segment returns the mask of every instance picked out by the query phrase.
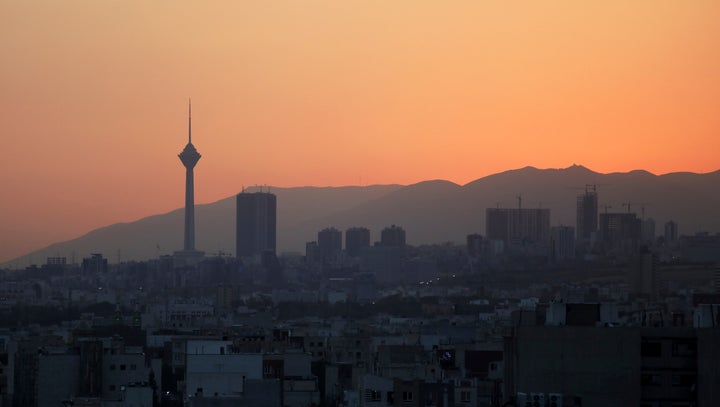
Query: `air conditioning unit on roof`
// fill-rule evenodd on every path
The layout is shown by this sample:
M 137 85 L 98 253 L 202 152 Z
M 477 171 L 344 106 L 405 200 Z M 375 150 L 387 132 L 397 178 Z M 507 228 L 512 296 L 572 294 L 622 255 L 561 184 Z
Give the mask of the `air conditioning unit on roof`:
M 545 394 L 543 393 L 531 393 L 531 395 L 532 407 L 546 407 L 545 400 Z

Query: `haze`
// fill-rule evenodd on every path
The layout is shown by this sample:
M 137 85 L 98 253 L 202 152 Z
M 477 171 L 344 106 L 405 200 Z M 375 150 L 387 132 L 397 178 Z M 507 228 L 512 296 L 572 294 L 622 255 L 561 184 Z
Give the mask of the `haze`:
M 195 169 L 196 203 L 212 202 L 238 192 L 244 185 L 264 184 L 284 186 L 410 183 L 439 178 L 462 184 L 485 175 L 528 165 L 544 168 L 582 164 L 600 173 L 642 168 L 657 174 L 678 171 L 708 172 L 718 169 L 720 78 L 720 1 L 551 2 L 291 1 L 7 1 L 0 3 L 0 135 L 2 142 L 0 217 L 0 259 L 5 260 L 56 241 L 71 238 L 99 226 L 180 208 L 183 202 L 184 171 L 177 157 L 186 142 L 187 98 L 193 98 L 193 140 L 203 158 Z

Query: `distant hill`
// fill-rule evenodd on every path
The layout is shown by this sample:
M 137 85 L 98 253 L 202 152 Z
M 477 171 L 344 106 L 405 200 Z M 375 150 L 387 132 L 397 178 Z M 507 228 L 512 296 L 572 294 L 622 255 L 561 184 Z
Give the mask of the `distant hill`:
M 278 252 L 304 252 L 305 242 L 315 240 L 320 229 L 333 226 L 343 230 L 352 226 L 365 226 L 371 230 L 371 240 L 378 240 L 382 228 L 396 223 L 406 229 L 408 242 L 412 245 L 450 241 L 462 244 L 469 233 L 484 233 L 486 207 L 517 207 L 520 195 L 523 207 L 551 208 L 551 225 L 575 225 L 576 196 L 584 191 L 586 184 L 597 185 L 600 209 L 609 204 L 608 212 L 626 212 L 628 201 L 632 211 L 640 214 L 644 206 L 645 216 L 656 220 L 656 234 L 662 234 L 663 224 L 670 219 L 678 222 L 681 235 L 701 231 L 720 232 L 720 171 L 705 174 L 675 173 L 658 176 L 641 170 L 624 173 L 599 174 L 581 166 L 576 165 L 563 169 L 538 169 L 531 167 L 508 171 L 479 179 L 462 186 L 443 180 L 427 181 L 407 186 L 393 185 L 379 185 L 360 187 L 325 187 L 269 188 L 278 197 Z M 168 213 L 152 216 L 130 223 L 120 223 L 97 229 L 79 238 L 54 244 L 4 264 L 25 267 L 31 258 L 34 263 L 42 264 L 47 256 L 64 256 L 79 259 L 95 252 L 102 253 L 115 262 L 119 251 L 122 260 L 142 260 L 173 252 L 182 247 L 183 231 L 183 209 L 178 209 Z M 235 239 L 235 196 L 196 207 L 196 228 L 197 247 L 209 254 L 217 252 L 234 253 Z

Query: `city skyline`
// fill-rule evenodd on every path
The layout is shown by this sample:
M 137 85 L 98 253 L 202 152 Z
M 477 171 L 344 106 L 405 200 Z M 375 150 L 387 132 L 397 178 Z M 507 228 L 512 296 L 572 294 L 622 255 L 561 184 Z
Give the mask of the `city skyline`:
M 720 10 L 717 3 L 638 2 L 631 5 L 567 5 L 556 6 L 459 3 L 454 7 L 402 2 L 391 5 L 312 3 L 275 8 L 259 3 L 190 3 L 181 9 L 137 2 L 118 5 L 12 1 L 1 4 L 0 44 L 11 62 L 0 67 L 3 89 L 0 98 L 6 154 L 1 170 L 6 177 L 1 205 L 1 245 L 17 255 L 110 224 L 126 222 L 178 208 L 184 194 L 172 153 L 181 135 L 185 100 L 189 95 L 196 99 L 197 127 L 206 161 L 197 174 L 196 201 L 202 205 L 240 192 L 243 185 L 266 184 L 277 186 L 407 184 L 437 178 L 463 184 L 489 174 L 522 167 L 561 168 L 577 162 L 602 173 L 643 169 L 659 174 L 677 171 L 710 172 L 719 168 L 714 152 L 720 147 L 715 112 L 720 89 L 718 50 L 720 34 L 715 22 Z
M 599 174 L 578 166 L 561 169 L 545 169 L 525 168 L 492 175 L 462 186 L 445 181 L 428 181 L 408 186 L 327 187 L 269 188 L 277 198 L 277 253 L 301 251 L 307 241 L 320 230 L 331 225 L 343 229 L 360 226 L 370 229 L 376 241 L 380 230 L 392 224 L 408 227 L 408 244 L 417 245 L 464 241 L 466 234 L 486 232 L 485 208 L 516 207 L 521 193 L 523 208 L 550 208 L 550 225 L 576 225 L 577 201 L 589 179 L 598 184 L 602 213 L 635 213 L 643 219 L 653 218 L 659 227 L 671 219 L 676 225 L 676 236 L 720 231 L 720 218 L 716 217 L 719 193 L 715 187 L 720 171 L 709 174 L 678 173 L 660 176 L 642 172 Z M 107 253 L 115 262 L 158 257 L 182 246 L 183 226 L 183 211 L 181 207 L 168 213 L 152 215 L 133 222 L 115 224 L 93 230 L 78 238 L 59 242 L 15 259 L 12 264 L 31 264 L 47 257 L 66 256 L 71 262 L 83 253 Z M 197 205 L 197 248 L 214 253 L 231 253 L 236 239 L 236 195 L 215 202 Z M 245 192 L 268 191 L 267 187 L 249 188 Z

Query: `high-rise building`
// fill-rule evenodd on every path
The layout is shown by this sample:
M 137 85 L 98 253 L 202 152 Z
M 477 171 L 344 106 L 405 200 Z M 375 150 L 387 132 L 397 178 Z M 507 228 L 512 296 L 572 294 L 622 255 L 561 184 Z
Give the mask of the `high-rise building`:
M 550 209 L 509 208 L 486 208 L 486 235 L 488 239 L 495 240 L 501 240 L 507 245 L 520 245 L 526 243 L 546 243 L 549 241 L 550 223 Z
M 319 254 L 322 261 L 332 261 L 338 258 L 342 249 L 342 232 L 334 227 L 329 227 L 318 232 L 318 241 L 317 239 Z
M 586 243 L 590 243 L 593 238 L 593 234 L 597 232 L 598 228 L 598 198 L 595 185 L 586 185 L 585 193 L 577 196 L 577 210 L 576 214 L 577 240 Z
M 648 244 L 653 244 L 655 240 L 655 222 L 651 217 L 646 219 L 642 220 L 641 227 L 641 235 L 643 243 Z
M 381 238 L 380 245 L 386 247 L 399 247 L 404 248 L 406 244 L 406 232 L 401 226 L 392 225 L 383 229 L 381 233 Z
M 627 253 L 635 251 L 641 238 L 641 220 L 637 217 L 635 213 L 604 213 L 599 216 L 600 222 L 600 239 L 602 246 L 605 251 L 618 251 L 623 253 Z
M 556 261 L 560 261 L 573 259 L 575 256 L 575 232 L 574 228 L 567 226 L 554 226 L 550 231 L 553 256 Z
M 644 295 L 656 298 L 659 290 L 658 262 L 658 258 L 647 249 L 643 249 L 637 256 L 635 270 L 634 288 L 635 293 Z
M 677 222 L 671 220 L 666 222 L 664 226 L 664 236 L 666 244 L 676 244 L 678 237 L 678 226 Z
M 186 183 L 185 206 L 184 241 L 183 250 L 175 254 L 182 257 L 200 257 L 205 253 L 195 250 L 195 229 L 194 206 L 194 168 L 201 156 L 192 143 L 191 120 L 191 106 L 189 103 L 188 130 L 188 142 L 183 151 L 178 155 L 182 163 L 186 169 Z
M 92 253 L 90 258 L 83 258 L 82 263 L 82 274 L 89 274 L 104 273 L 108 271 L 108 261 L 105 257 L 104 259 L 102 254 L 98 253 Z
M 305 258 L 307 263 L 316 263 L 321 261 L 321 258 L 318 244 L 316 241 L 306 242 L 306 253 Z
M 345 247 L 346 253 L 350 256 L 357 256 L 361 250 L 370 246 L 370 230 L 366 228 L 362 227 L 353 227 L 345 230 Z
M 275 254 L 276 250 L 276 208 L 277 202 L 275 194 L 262 192 L 247 193 L 243 191 L 236 198 L 236 257 L 259 257 L 268 252 Z

